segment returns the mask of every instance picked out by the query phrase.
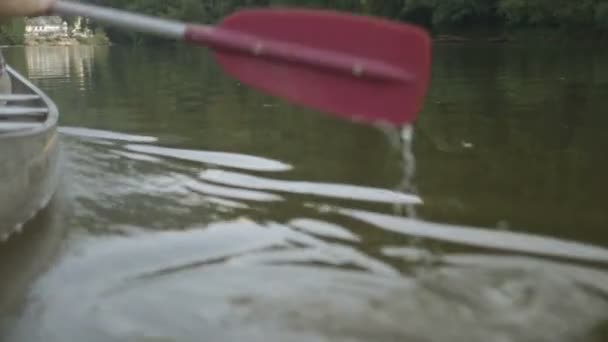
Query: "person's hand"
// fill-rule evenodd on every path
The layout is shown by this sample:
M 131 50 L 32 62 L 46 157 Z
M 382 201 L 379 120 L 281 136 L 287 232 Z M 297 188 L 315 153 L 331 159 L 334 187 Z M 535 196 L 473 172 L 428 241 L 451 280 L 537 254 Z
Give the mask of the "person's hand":
M 3 17 L 30 16 L 42 15 L 48 12 L 55 0 L 0 0 L 0 16 Z

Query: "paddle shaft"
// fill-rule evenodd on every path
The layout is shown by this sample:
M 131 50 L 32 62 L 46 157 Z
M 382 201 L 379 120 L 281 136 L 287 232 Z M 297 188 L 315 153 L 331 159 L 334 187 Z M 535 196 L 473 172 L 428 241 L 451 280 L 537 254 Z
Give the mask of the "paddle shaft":
M 282 41 L 264 39 L 248 33 L 214 26 L 186 24 L 178 21 L 163 19 L 120 10 L 64 1 L 57 1 L 51 10 L 56 14 L 89 17 L 102 23 L 126 29 L 133 30 L 175 40 L 184 40 L 188 42 L 255 58 L 262 58 L 277 62 L 294 63 L 354 77 L 380 81 L 395 82 L 410 82 L 414 79 L 413 75 L 384 62 Z

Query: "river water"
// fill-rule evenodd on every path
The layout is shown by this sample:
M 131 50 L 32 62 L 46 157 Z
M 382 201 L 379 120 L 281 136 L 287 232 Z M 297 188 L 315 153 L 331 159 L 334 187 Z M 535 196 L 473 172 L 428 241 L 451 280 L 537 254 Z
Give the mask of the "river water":
M 608 186 L 607 142 L 608 51 L 584 46 L 436 45 L 431 91 L 413 131 L 413 155 L 416 171 L 409 194 L 398 190 L 404 179 L 403 152 L 385 130 L 347 122 L 286 103 L 246 88 L 224 75 L 205 51 L 197 48 L 36 47 L 4 49 L 7 61 L 55 99 L 61 111 L 62 183 L 50 207 L 26 227 L 24 232 L 0 246 L 0 342 L 126 341 L 464 341 L 469 342 L 548 341 L 604 341 L 608 340 L 608 216 L 605 197 Z

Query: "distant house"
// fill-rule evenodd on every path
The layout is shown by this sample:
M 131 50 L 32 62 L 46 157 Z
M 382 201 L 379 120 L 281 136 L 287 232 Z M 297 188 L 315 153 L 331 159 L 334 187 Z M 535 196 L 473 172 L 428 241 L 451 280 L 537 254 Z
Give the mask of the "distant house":
M 36 36 L 68 36 L 68 24 L 59 17 L 57 16 L 50 16 L 48 17 L 39 17 L 28 19 L 27 18 L 25 31 L 27 35 Z

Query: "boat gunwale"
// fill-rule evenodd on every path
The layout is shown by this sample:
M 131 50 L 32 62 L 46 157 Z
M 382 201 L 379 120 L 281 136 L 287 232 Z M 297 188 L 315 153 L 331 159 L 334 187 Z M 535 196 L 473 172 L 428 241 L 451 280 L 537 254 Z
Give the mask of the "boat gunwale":
M 0 133 L 0 139 L 12 137 L 25 137 L 48 132 L 51 129 L 57 127 L 59 118 L 59 112 L 57 107 L 53 100 L 48 96 L 39 88 L 17 71 L 7 64 L 6 69 L 11 77 L 19 81 L 24 86 L 35 93 L 45 105 L 48 109 L 47 117 L 39 126 L 24 130 L 4 132 Z

